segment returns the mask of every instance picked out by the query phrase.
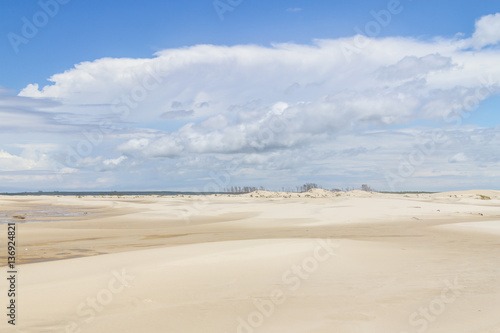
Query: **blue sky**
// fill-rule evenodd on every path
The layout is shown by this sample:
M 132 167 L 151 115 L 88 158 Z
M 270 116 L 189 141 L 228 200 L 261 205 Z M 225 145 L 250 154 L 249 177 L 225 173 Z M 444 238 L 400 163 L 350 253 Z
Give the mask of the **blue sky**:
M 0 190 L 128 189 L 133 190 L 176 189 L 190 190 L 216 186 L 253 185 L 279 188 L 310 181 L 337 188 L 368 183 L 379 189 L 442 190 L 500 186 L 500 156 L 496 155 L 500 122 L 498 87 L 500 80 L 499 55 L 500 5 L 493 1 L 302 1 L 217 1 L 200 0 L 188 1 L 21 1 L 7 0 L 0 2 L 0 118 L 3 124 L 0 145 Z M 439 144 L 418 163 L 414 159 L 424 138 L 431 138 L 434 129 L 442 129 L 448 141 Z M 263 131 L 275 117 L 286 118 L 285 129 Z M 23 26 L 41 20 L 32 36 L 23 36 Z M 90 148 L 70 163 L 72 153 L 86 141 Z M 125 104 L 123 97 L 141 89 L 147 93 Z M 104 121 L 114 127 L 105 133 L 98 124 Z M 401 172 L 405 163 L 411 163 L 412 172 Z M 99 133 L 97 142 L 88 138 L 89 133 Z M 25 39 L 13 46 L 13 36 Z M 449 120 L 459 114 L 460 122 Z M 377 22 L 372 13 L 382 14 Z

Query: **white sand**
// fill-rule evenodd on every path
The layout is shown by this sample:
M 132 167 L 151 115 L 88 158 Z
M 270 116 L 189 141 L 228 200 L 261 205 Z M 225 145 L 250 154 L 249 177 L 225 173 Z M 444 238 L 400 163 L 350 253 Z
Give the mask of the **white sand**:
M 477 232 L 489 234 L 495 234 L 500 235 L 500 220 L 496 221 L 483 221 L 477 222 L 455 223 L 451 225 L 440 226 L 437 228 L 446 228 L 452 230 L 467 232 Z
M 246 332 L 341 332 L 474 332 L 500 333 L 500 252 L 498 226 L 500 219 L 500 191 L 470 191 L 435 194 L 401 195 L 360 192 L 334 193 L 316 190 L 306 195 L 263 193 L 242 196 L 107 198 L 0 197 L 1 210 L 8 216 L 24 211 L 29 222 L 29 210 L 39 207 L 64 207 L 89 213 L 69 221 L 18 224 L 18 259 L 25 263 L 18 266 L 18 317 L 15 329 L 2 320 L 0 324 L 0 332 Z M 480 198 L 477 194 L 488 195 L 490 200 Z M 7 253 L 2 240 L 0 252 Z M 5 266 L 0 274 L 7 275 Z

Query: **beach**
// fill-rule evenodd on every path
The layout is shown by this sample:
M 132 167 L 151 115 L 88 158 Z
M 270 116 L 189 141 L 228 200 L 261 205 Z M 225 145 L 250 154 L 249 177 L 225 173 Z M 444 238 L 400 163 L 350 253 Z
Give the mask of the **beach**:
M 315 189 L 304 194 L 259 191 L 241 195 L 111 196 L 0 196 L 2 226 L 0 234 L 1 275 L 8 278 L 7 255 L 7 223 L 16 223 L 16 326 L 9 324 L 7 315 L 0 323 L 0 332 L 195 332 L 220 333 L 285 332 L 289 333 L 436 332 L 500 333 L 500 191 L 479 190 L 439 193 L 388 194 L 362 191 L 335 192 Z M 2 307 L 8 306 L 7 293 L 2 293 Z M 9 281 L 4 278 L 2 290 L 7 290 Z

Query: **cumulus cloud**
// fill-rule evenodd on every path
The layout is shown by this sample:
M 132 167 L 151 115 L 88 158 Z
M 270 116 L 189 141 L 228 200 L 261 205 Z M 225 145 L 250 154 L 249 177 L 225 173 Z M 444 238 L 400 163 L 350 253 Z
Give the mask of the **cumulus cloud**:
M 123 162 L 127 160 L 129 158 L 126 156 L 120 156 L 120 157 L 112 159 L 104 159 L 100 165 L 98 165 L 97 170 L 102 172 L 103 171 L 108 171 L 115 170 L 121 165 L 123 165 Z
M 13 155 L 2 150 L 0 150 L 0 171 L 7 171 L 22 170 L 31 169 L 37 165 L 36 161 L 23 158 L 22 157 Z
M 127 157 L 125 156 L 120 156 L 119 158 L 113 159 L 108 159 L 103 161 L 103 164 L 107 166 L 116 166 L 123 162 L 123 161 L 127 159 Z
M 373 40 L 354 62 L 347 62 L 342 52 L 340 40 L 320 40 L 313 45 L 279 44 L 269 47 L 245 45 L 230 47 L 206 45 L 160 51 L 153 59 L 102 59 L 77 65 L 74 69 L 55 75 L 50 79 L 55 83 L 34 91 L 32 85 L 20 92 L 22 96 L 53 98 L 68 104 L 73 116 L 85 112 L 84 117 L 88 117 L 89 108 L 110 116 L 114 114 L 140 125 L 163 119 L 168 120 L 190 118 L 173 129 L 163 125 L 167 131 L 148 143 L 144 153 L 153 157 L 171 157 L 186 153 L 233 153 L 293 147 L 307 143 L 311 138 L 364 126 L 383 126 L 406 123 L 419 119 L 440 119 L 478 104 L 492 94 L 497 93 L 500 73 L 493 58 L 488 55 L 470 55 L 448 41 L 439 43 L 388 38 Z M 262 131 L 269 131 L 269 122 L 275 120 L 274 107 L 280 103 L 287 106 L 280 111 L 286 115 L 286 127 L 277 134 L 267 135 Z M 91 107 L 78 109 L 71 106 L 91 102 Z M 135 141 L 121 146 L 121 151 L 128 151 Z M 178 110 L 163 111 L 165 103 Z M 479 62 L 484 66 L 484 71 L 478 71 Z
M 475 49 L 479 49 L 485 46 L 490 45 L 498 44 L 500 40 L 500 13 L 484 16 L 477 20 L 475 26 L 475 31 L 470 41 L 472 45 Z
M 241 175 L 255 177 L 259 170 L 298 170 L 300 163 L 317 166 L 301 170 L 305 173 L 342 172 L 320 161 L 333 154 L 340 159 L 356 159 L 366 155 L 384 165 L 384 147 L 366 146 L 369 139 L 361 144 L 344 144 L 341 138 L 375 129 L 385 130 L 395 126 L 408 126 L 416 121 L 425 120 L 438 125 L 456 126 L 485 99 L 500 92 L 499 49 L 480 50 L 484 46 L 497 43 L 500 29 L 495 28 L 500 14 L 484 16 L 477 21 L 475 34 L 469 39 L 440 39 L 428 41 L 405 38 L 365 38 L 360 46 L 360 36 L 330 40 L 316 40 L 310 45 L 287 43 L 268 46 L 248 45 L 227 46 L 205 45 L 163 50 L 148 59 L 107 58 L 84 62 L 64 72 L 51 76 L 49 85 L 28 84 L 17 96 L 0 97 L 0 117 L 9 118 L 16 128 L 37 124 L 39 131 L 64 132 L 67 146 L 55 158 L 61 165 L 81 170 L 78 176 L 91 170 L 141 173 L 145 170 L 175 178 L 173 171 L 184 165 L 193 173 L 237 159 L 242 161 Z M 339 165 L 350 168 L 351 178 L 368 170 L 347 162 Z M 457 161 L 456 152 L 446 157 L 446 162 Z M 353 47 L 356 51 L 346 55 L 345 45 Z M 463 46 L 467 43 L 477 49 L 474 53 Z M 466 164 L 474 160 L 468 151 Z M 386 159 L 393 155 L 399 148 L 387 153 Z M 192 175 L 190 179 L 200 179 L 205 175 Z

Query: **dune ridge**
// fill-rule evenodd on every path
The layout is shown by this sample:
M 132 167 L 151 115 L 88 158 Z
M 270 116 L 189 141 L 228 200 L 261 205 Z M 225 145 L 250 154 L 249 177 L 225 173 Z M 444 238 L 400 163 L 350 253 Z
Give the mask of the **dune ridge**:
M 479 190 L 426 194 L 401 194 L 354 191 L 337 192 L 315 189 L 301 194 L 260 191 L 242 195 L 231 195 L 152 197 L 0 197 L 0 205 L 5 218 L 25 211 L 26 220 L 18 221 L 19 316 L 15 331 L 22 332 L 229 332 L 241 333 L 258 332 L 418 332 L 500 332 L 497 310 L 500 306 L 499 234 L 500 218 L 500 191 Z M 30 211 L 38 211 L 88 212 L 30 223 Z M 0 332 L 14 331 L 5 321 L 1 321 Z M 5 242 L 0 244 L 0 254 L 6 253 Z M 6 266 L 0 268 L 5 277 Z

